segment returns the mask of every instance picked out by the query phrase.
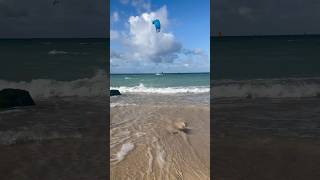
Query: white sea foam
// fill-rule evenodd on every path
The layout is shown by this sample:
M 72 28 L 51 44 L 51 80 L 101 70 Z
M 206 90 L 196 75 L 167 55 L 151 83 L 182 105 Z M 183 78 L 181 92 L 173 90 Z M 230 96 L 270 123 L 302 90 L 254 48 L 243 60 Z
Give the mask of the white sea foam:
M 253 98 L 258 97 L 279 98 L 298 97 L 320 97 L 320 79 L 316 78 L 291 78 L 289 79 L 272 79 L 264 80 L 260 79 L 254 80 L 236 81 L 228 80 L 220 81 L 216 81 L 216 82 L 212 89 L 212 93 L 213 97 L 217 98 L 234 97 L 249 97 Z
M 19 109 L 10 109 L 8 110 L 0 111 L 0 114 L 5 114 L 16 113 L 23 112 L 23 110 Z
M 147 174 L 149 175 L 152 171 L 153 158 L 152 154 L 151 149 L 152 148 L 148 147 L 147 156 L 149 157 L 148 161 L 148 165 Z
M 158 164 L 161 169 L 165 166 L 166 161 L 165 160 L 165 154 L 166 156 L 165 152 L 159 144 L 157 144 L 157 150 L 156 148 L 157 152 L 157 160 Z
M 53 55 L 64 54 L 68 54 L 68 52 L 64 51 L 52 50 L 48 52 L 49 55 Z
M 134 149 L 134 144 L 132 143 L 127 143 L 123 144 L 119 152 L 116 154 L 116 159 L 117 157 L 118 162 L 122 161 L 128 153 Z
M 86 55 L 89 53 L 83 52 L 70 52 L 58 50 L 52 50 L 47 53 L 50 55 L 67 55 L 65 54 L 74 55 Z
M 115 102 L 117 103 L 110 103 L 110 107 L 122 107 L 133 106 L 137 106 L 137 104 L 133 103 L 119 103 Z
M 187 93 L 205 93 L 210 91 L 210 87 L 206 86 L 198 86 L 180 87 L 168 87 L 164 88 L 152 87 L 145 87 L 143 83 L 139 83 L 141 84 L 138 86 L 128 87 L 124 86 L 118 87 L 111 87 L 111 89 L 117 89 L 122 93 L 147 93 L 166 94 Z
M 37 132 L 34 130 L 29 130 L 15 131 L 10 130 L 6 131 L 0 131 L 0 144 L 7 145 L 15 144 L 18 142 L 37 141 L 42 141 L 55 139 L 72 138 L 80 138 L 83 136 L 82 135 L 77 133 L 75 134 L 69 134 L 69 135 L 61 133 L 56 132 L 46 133 L 42 132 L 42 133 Z
M 147 134 L 143 132 L 138 132 L 134 134 L 138 137 L 138 138 L 143 136 Z

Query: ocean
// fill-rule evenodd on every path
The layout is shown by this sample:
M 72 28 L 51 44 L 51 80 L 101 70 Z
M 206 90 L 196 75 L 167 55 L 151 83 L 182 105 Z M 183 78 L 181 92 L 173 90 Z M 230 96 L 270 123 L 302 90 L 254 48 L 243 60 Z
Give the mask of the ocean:
M 230 104 L 230 108 L 236 108 L 238 103 L 239 107 L 248 106 L 247 110 L 243 117 L 243 122 L 238 119 L 238 123 L 243 123 L 248 124 L 246 117 L 254 117 L 261 119 L 258 121 L 250 121 L 256 133 L 261 133 L 267 131 L 280 135 L 296 134 L 298 136 L 319 136 L 317 130 L 319 123 L 316 119 L 307 117 L 316 111 L 317 107 L 298 109 L 288 102 L 295 102 L 295 106 L 308 106 L 312 104 L 316 105 L 320 95 L 320 63 L 318 60 L 318 56 L 320 49 L 320 36 L 260 36 L 256 37 L 233 37 L 213 38 L 213 79 L 211 79 L 212 86 L 213 102 L 218 107 L 220 101 L 223 105 L 226 101 L 232 101 L 233 105 Z M 289 124 L 284 124 L 281 117 L 284 116 L 289 119 L 295 119 L 298 111 L 302 120 Z M 276 106 L 280 106 L 280 104 L 289 105 L 285 111 L 281 108 L 266 112 L 267 109 Z M 259 111 L 254 107 L 266 108 Z M 263 124 L 263 120 L 269 122 Z M 243 101 L 234 101 L 239 99 Z M 305 124 L 311 123 L 309 126 Z
M 107 90 L 106 79 L 107 75 L 105 71 L 107 64 L 107 39 L 2 39 L 0 42 L 1 55 L 0 78 L 0 89 L 7 88 L 21 88 L 29 91 L 34 98 L 47 98 L 53 96 L 70 96 L 74 95 L 93 96 L 106 95 L 106 88 Z
M 214 178 L 219 179 L 316 179 L 319 161 L 314 157 L 319 157 L 320 119 L 319 97 L 320 93 L 320 64 L 319 60 L 320 42 L 320 36 L 255 36 L 251 37 L 233 37 L 211 38 L 212 58 L 211 100 L 211 122 L 214 151 L 212 165 L 215 169 Z
M 320 49 L 320 36 L 254 36 L 252 37 L 234 37 L 212 38 L 213 52 L 212 65 L 213 63 L 213 77 L 212 81 L 214 98 L 225 97 L 268 97 L 272 98 L 293 97 L 314 97 L 319 96 L 320 78 L 320 63 L 318 60 L 318 52 Z
M 176 93 L 202 93 L 209 92 L 210 87 L 209 82 L 210 84 L 210 73 L 172 73 L 166 74 L 157 73 L 153 74 L 112 74 L 110 84 L 111 82 L 111 88 L 119 88 L 122 92 L 126 92 L 130 93 L 132 92 L 139 93 L 165 93 L 169 94 Z
M 108 128 L 108 103 L 107 84 L 108 76 L 106 72 L 108 39 L 0 39 L 0 90 L 6 88 L 15 88 L 27 90 L 35 102 L 36 106 L 18 107 L 0 111 L 0 158 L 5 162 L 2 168 L 13 167 L 8 171 L 0 171 L 0 176 L 6 179 L 22 179 L 17 173 L 28 179 L 34 179 L 39 178 L 48 179 L 80 179 L 84 177 L 94 177 L 98 179 L 106 179 L 107 158 L 106 154 L 108 141 L 105 137 L 106 128 Z M 54 172 L 50 170 L 54 167 Z

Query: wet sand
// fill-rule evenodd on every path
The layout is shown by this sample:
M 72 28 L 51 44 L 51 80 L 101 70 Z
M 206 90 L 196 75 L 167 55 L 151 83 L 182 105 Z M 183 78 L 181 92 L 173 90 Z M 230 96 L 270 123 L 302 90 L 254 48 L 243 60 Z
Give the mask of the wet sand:
M 0 179 L 21 180 L 37 179 L 54 180 L 79 180 L 108 179 L 108 159 L 106 155 L 108 151 L 106 129 L 108 127 L 106 106 L 107 108 L 106 97 L 97 97 L 85 98 L 70 97 L 66 98 L 56 98 L 41 100 L 36 100 L 37 105 L 32 107 L 23 107 L 8 111 L 0 111 L 0 157 L 1 161 L 0 166 Z
M 319 179 L 320 175 L 320 113 L 320 102 L 318 98 L 293 98 L 267 99 L 219 99 L 212 103 L 213 110 L 212 119 L 213 134 L 212 143 L 212 162 L 214 179 L 219 180 L 273 180 L 277 179 L 286 180 L 300 180 L 304 179 L 313 180 Z
M 229 137 L 221 138 L 222 137 L 213 139 L 213 165 L 214 169 L 213 176 L 218 180 L 239 180 L 243 179 L 248 180 L 258 180 L 256 179 L 271 180 L 277 179 L 286 180 L 317 180 L 320 176 L 320 143 L 319 139 L 312 140 L 304 139 L 293 139 L 274 137 L 259 137 L 253 138 L 245 137 Z
M 147 180 L 152 179 L 166 180 L 179 179 L 188 180 L 209 179 L 210 175 L 209 158 L 210 160 L 210 135 L 209 108 L 208 104 L 201 104 L 195 105 L 176 102 L 177 98 L 173 97 L 169 97 L 171 103 L 164 104 L 158 101 L 158 103 L 150 103 L 152 101 L 144 100 L 148 103 L 119 105 L 118 103 L 111 108 L 111 128 L 110 132 L 111 142 L 111 155 L 110 159 L 111 163 L 111 179 L 116 180 L 128 179 Z M 176 122 L 182 122 L 186 123 L 186 129 L 180 130 L 175 126 Z M 167 99 L 166 94 L 161 97 L 154 97 L 157 99 Z

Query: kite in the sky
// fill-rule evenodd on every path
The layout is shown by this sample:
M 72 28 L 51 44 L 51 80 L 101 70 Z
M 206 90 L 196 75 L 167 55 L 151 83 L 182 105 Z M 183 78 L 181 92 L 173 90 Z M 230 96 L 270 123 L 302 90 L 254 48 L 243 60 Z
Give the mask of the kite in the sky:
M 157 19 L 152 22 L 155 26 L 156 30 L 156 32 L 160 32 L 161 25 L 160 24 L 160 20 Z

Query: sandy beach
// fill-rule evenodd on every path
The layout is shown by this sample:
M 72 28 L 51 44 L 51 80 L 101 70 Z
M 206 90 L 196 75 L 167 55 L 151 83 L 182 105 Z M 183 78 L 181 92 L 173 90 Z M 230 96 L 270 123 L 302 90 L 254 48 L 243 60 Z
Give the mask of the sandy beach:
M 128 179 L 159 179 L 163 180 L 180 179 L 186 180 L 209 179 L 210 175 L 210 148 L 210 126 L 209 115 L 210 109 L 207 103 L 192 103 L 182 101 L 182 99 L 186 100 L 187 95 L 139 95 L 135 94 L 122 97 L 111 98 L 111 126 L 110 135 L 111 139 L 110 143 L 111 149 L 111 179 L 117 180 Z M 186 124 L 184 129 L 179 131 L 179 126 L 182 122 Z M 200 95 L 188 95 L 192 98 Z M 140 103 L 136 99 L 140 99 Z M 135 102 L 134 104 L 129 102 Z
M 317 180 L 320 176 L 320 143 L 319 139 L 320 135 L 319 127 L 319 98 L 284 98 L 276 99 L 268 98 L 246 99 L 241 98 L 227 99 L 216 99 L 212 104 L 213 109 L 212 124 L 213 135 L 212 156 L 212 164 L 214 167 L 213 177 L 218 180 L 235 180 L 239 179 L 254 180 L 260 179 L 269 180 L 279 179 L 284 180 L 302 180 L 300 179 Z
M 126 6 L 118 1 L 111 2 L 110 13 L 118 16 L 118 12 L 124 12 L 125 16 L 121 15 L 121 21 L 110 23 L 112 37 L 110 35 L 110 90 L 118 90 L 122 95 L 115 97 L 111 97 L 110 128 L 110 150 L 111 180 L 208 180 L 210 176 L 210 108 L 209 104 L 210 96 L 210 44 L 209 9 L 210 1 L 204 1 L 200 3 L 195 3 L 191 1 L 185 1 L 181 3 L 170 1 L 154 1 L 136 3 L 134 0 Z M 190 16 L 189 11 L 197 12 L 197 18 Z M 176 20 L 182 23 L 180 27 L 173 25 Z M 143 8 L 137 8 L 136 4 L 143 4 Z M 113 38 L 116 33 L 118 38 Z

